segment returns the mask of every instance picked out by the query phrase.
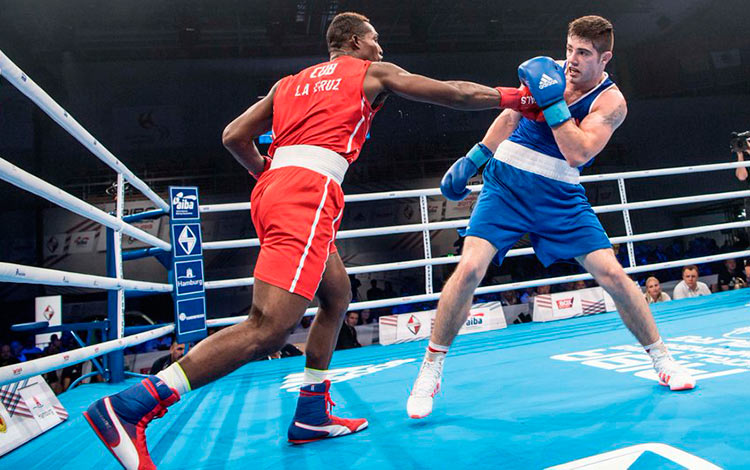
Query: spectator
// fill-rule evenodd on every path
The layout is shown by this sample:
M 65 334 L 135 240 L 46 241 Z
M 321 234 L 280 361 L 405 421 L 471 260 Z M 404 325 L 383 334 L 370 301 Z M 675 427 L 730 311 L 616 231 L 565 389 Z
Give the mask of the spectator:
M 350 274 L 349 277 L 351 288 L 352 298 L 351 302 L 355 302 L 359 300 L 359 293 L 358 288 L 362 285 L 361 281 L 358 280 L 355 274 Z
M 743 270 L 739 269 L 735 259 L 728 259 L 724 261 L 722 268 L 719 271 L 716 291 L 726 291 L 747 286 L 747 280 Z
M 573 290 L 579 290 L 588 288 L 588 287 L 585 280 L 577 280 L 573 285 Z
M 398 296 L 392 286 L 391 282 L 387 281 L 385 281 L 385 288 L 383 292 L 383 298 L 394 298 Z
M 532 301 L 535 294 L 535 290 L 532 288 L 526 288 L 520 298 L 520 303 L 524 304 Z
M 659 302 L 670 301 L 671 299 L 668 294 L 662 291 L 659 280 L 656 277 L 652 276 L 646 279 L 646 290 L 645 297 L 649 305 L 650 304 Z
M 10 344 L 12 353 L 15 358 L 20 362 L 25 362 L 26 358 L 24 354 L 23 353 L 23 349 L 24 349 L 22 345 L 19 341 L 12 341 Z
M 746 153 L 750 154 L 750 146 L 748 140 L 742 141 L 738 138 L 733 145 L 733 150 L 737 156 L 737 160 L 741 162 L 745 160 L 744 155 Z M 738 167 L 735 171 L 735 176 L 739 181 L 744 183 L 744 186 L 750 188 L 750 179 L 748 176 L 748 167 Z M 750 221 L 750 198 L 744 198 L 745 214 L 745 219 Z M 748 238 L 750 238 L 750 227 L 746 227 L 745 230 L 747 234 Z
M 172 335 L 172 341 L 168 354 L 154 361 L 151 369 L 150 374 L 154 375 L 160 372 L 179 359 L 184 355 L 185 348 L 185 344 L 176 342 L 176 336 Z
M 359 325 L 372 323 L 373 319 L 371 316 L 371 311 L 370 309 L 366 309 L 361 311 L 359 317 L 359 321 L 358 323 Z
M 359 320 L 359 312 L 355 311 L 349 311 L 347 314 L 340 330 L 335 350 L 349 349 L 361 347 L 361 345 L 358 341 L 357 336 L 357 331 L 355 327 Z
M 383 290 L 377 287 L 377 280 L 372 279 L 371 282 L 371 288 L 367 290 L 367 301 L 382 299 L 383 297 Z
M 61 376 L 61 387 L 63 392 L 68 390 L 72 382 L 79 378 L 82 374 L 82 369 L 83 363 L 79 363 L 67 367 L 63 369 Z
M 42 350 L 35 345 L 35 336 L 31 335 L 32 336 L 27 336 L 24 342 L 24 347 L 21 353 L 25 358 L 27 360 L 31 360 L 39 358 L 42 354 Z
M 745 278 L 747 282 L 746 283 L 746 287 L 750 285 L 750 260 L 746 260 L 745 262 L 744 271 Z
M 2 344 L 0 347 L 0 367 L 2 367 L 18 363 L 18 359 L 14 355 L 10 345 L 6 344 Z
M 682 280 L 675 286 L 672 297 L 676 300 L 686 298 L 710 295 L 711 293 L 708 287 L 705 283 L 698 281 L 698 275 L 699 271 L 697 266 L 693 265 L 687 265 L 682 268 Z
M 512 290 L 509 290 L 501 292 L 501 305 L 506 306 L 516 305 L 520 303 L 516 291 Z
M 42 374 L 43 379 L 45 380 L 55 394 L 58 395 L 63 392 L 62 384 L 60 378 L 58 374 L 58 370 L 53 370 L 47 373 Z M 56 344 L 51 342 L 48 346 L 44 351 L 43 356 L 51 356 L 57 354 L 61 352 Z

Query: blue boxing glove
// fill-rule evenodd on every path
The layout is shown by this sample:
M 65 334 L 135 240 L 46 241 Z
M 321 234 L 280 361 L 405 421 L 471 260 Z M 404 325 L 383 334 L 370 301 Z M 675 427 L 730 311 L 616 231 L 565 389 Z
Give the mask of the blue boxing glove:
M 518 69 L 519 78 L 523 84 L 527 86 L 539 106 L 543 111 L 546 121 L 550 127 L 555 127 L 565 122 L 572 117 L 564 98 L 564 94 L 566 83 L 564 69 L 550 57 L 539 56 L 528 60 L 521 64 Z
M 458 159 L 448 170 L 442 178 L 440 186 L 441 192 L 446 198 L 454 201 L 458 201 L 463 199 L 470 194 L 471 190 L 466 187 L 470 178 L 476 175 L 481 166 L 493 157 L 493 152 L 481 143 L 477 143 L 465 156 Z

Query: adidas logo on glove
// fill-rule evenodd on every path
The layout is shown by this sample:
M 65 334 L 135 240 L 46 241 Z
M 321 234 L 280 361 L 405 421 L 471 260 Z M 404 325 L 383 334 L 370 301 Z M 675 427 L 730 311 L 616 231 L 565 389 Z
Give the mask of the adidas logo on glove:
M 538 87 L 540 90 L 545 88 L 559 83 L 558 80 L 554 79 L 546 74 L 542 74 Z

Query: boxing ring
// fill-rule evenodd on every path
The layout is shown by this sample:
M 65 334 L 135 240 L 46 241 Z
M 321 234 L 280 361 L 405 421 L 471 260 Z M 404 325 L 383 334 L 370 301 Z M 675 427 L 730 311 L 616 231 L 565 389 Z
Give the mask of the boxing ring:
M 655 383 L 649 359 L 613 312 L 555 322 L 514 325 L 506 329 L 457 337 L 446 364 L 444 383 L 433 414 L 425 420 L 408 420 L 404 407 L 426 344 L 422 341 L 336 352 L 332 364 L 333 398 L 341 407 L 343 416 L 361 416 L 370 419 L 370 428 L 353 436 L 294 447 L 286 444 L 286 428 L 294 409 L 304 358 L 250 363 L 226 377 L 189 394 L 162 419 L 149 426 L 150 453 L 160 469 L 314 467 L 337 463 L 358 468 L 643 468 L 747 468 L 750 464 L 750 438 L 745 428 L 750 419 L 750 288 L 703 297 L 653 305 L 654 316 L 677 360 L 698 372 L 699 388 L 685 393 L 671 393 Z M 173 292 L 173 284 L 123 279 L 121 264 L 131 258 L 169 254 L 172 245 L 133 226 L 123 212 L 125 181 L 129 183 L 160 208 L 147 217 L 169 216 L 169 204 L 147 186 L 0 51 L 0 73 L 117 174 L 117 205 L 114 214 L 106 213 L 0 158 L 0 179 L 107 227 L 113 233 L 108 251 L 109 276 L 97 276 L 0 262 L 0 281 L 106 289 L 111 295 L 106 342 L 0 369 L 0 386 L 106 355 L 96 370 L 112 383 L 85 384 L 59 396 L 71 416 L 65 422 L 0 458 L 6 468 L 112 469 L 120 467 L 86 425 L 81 413 L 96 398 L 118 391 L 134 382 L 123 369 L 121 350 L 173 332 L 173 324 L 126 336 L 124 317 L 125 295 Z M 628 203 L 625 181 L 636 178 L 658 178 L 696 172 L 715 172 L 750 165 L 750 161 L 582 176 L 582 183 L 618 181 L 621 203 L 594 207 L 596 213 L 622 212 L 626 234 L 610 238 L 613 243 L 628 244 L 629 273 L 650 272 L 682 266 L 750 256 L 750 250 L 637 266 L 633 243 L 750 226 L 749 220 L 647 233 L 633 233 L 629 211 L 685 204 L 750 197 L 750 191 L 735 191 Z M 425 271 L 424 294 L 350 304 L 351 311 L 437 300 L 440 292 L 433 292 L 432 266 L 458 263 L 460 256 L 432 257 L 430 232 L 465 227 L 468 220 L 430 222 L 426 198 L 440 195 L 438 188 L 350 195 L 346 204 L 389 199 L 418 198 L 422 222 L 418 224 L 339 231 L 338 240 L 408 233 L 423 233 L 423 259 L 346 268 L 350 274 L 416 269 Z M 479 287 L 477 295 L 591 278 L 588 273 Z M 203 250 L 245 249 L 258 246 L 258 239 L 203 241 Z M 204 281 L 206 291 L 252 285 L 253 278 Z M 200 212 L 250 211 L 250 203 L 201 205 Z M 153 246 L 137 253 L 123 252 L 120 241 L 123 233 Z M 230 325 L 244 320 L 243 316 L 207 320 L 207 327 Z M 510 250 L 508 257 L 534 254 L 531 248 Z

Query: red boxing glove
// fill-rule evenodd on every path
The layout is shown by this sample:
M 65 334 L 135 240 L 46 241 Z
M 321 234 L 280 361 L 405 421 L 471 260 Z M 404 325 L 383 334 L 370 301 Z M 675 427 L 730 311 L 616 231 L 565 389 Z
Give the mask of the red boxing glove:
M 271 164 L 272 159 L 268 156 L 264 155 L 260 156 L 262 157 L 264 161 L 264 165 L 262 171 L 258 173 L 254 173 L 248 170 L 248 172 L 253 178 L 257 180 L 261 175 L 263 173 L 269 169 Z
M 520 113 L 524 117 L 533 121 L 544 121 L 544 117 L 541 109 L 527 87 L 522 84 L 519 88 L 503 87 L 495 87 L 501 94 L 500 106 L 505 109 L 511 109 Z

